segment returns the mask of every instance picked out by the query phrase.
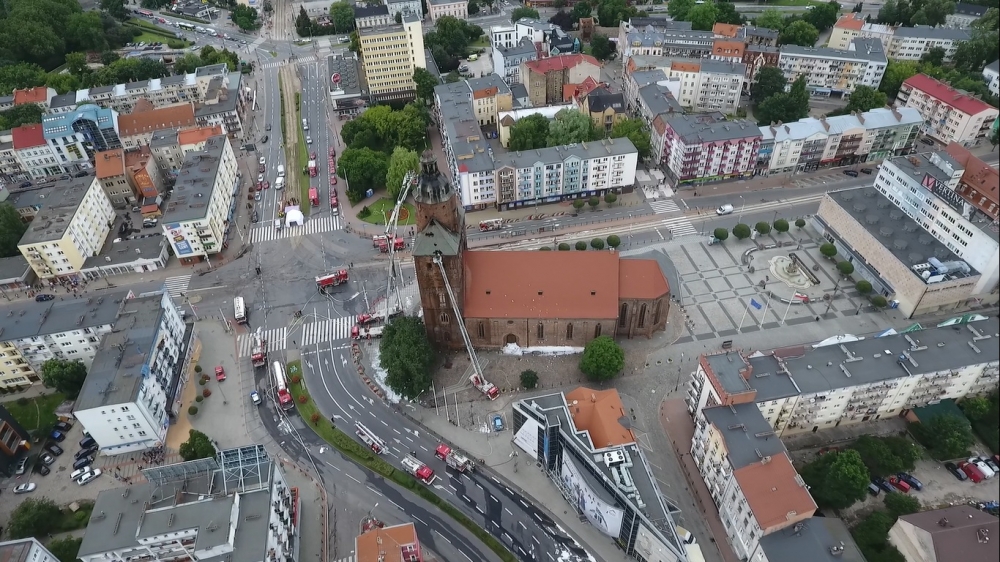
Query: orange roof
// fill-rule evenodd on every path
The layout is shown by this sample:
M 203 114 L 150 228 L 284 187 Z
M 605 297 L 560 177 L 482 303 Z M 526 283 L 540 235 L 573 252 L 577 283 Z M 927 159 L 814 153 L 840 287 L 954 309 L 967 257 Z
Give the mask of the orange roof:
M 125 175 L 124 151 L 121 149 L 115 149 L 96 153 L 95 158 L 96 179 L 105 179 Z
M 587 431 L 595 448 L 600 449 L 633 443 L 636 441 L 632 432 L 621 424 L 620 420 L 627 416 L 619 395 L 615 389 L 603 390 L 603 391 L 580 387 L 566 394 L 565 397 L 575 426 L 578 431 Z
M 974 155 L 962 145 L 953 142 L 945 149 L 953 158 L 965 168 L 958 191 L 961 196 L 993 220 L 997 220 L 1000 207 L 1000 172 Z
M 713 27 L 712 31 L 716 35 L 724 37 L 733 38 L 737 37 L 741 26 L 731 24 L 717 23 Z
M 494 97 L 499 91 L 498 87 L 494 86 L 488 86 L 488 87 L 481 89 L 473 91 L 473 99 L 482 99 L 490 97 Z
M 656 299 L 670 292 L 669 286 L 658 263 L 651 259 L 620 259 L 619 264 L 619 299 Z
M 210 138 L 224 134 L 224 132 L 221 126 L 215 126 L 194 128 L 178 132 L 178 144 L 182 146 L 195 144 L 199 144 L 206 141 Z
M 619 254 L 609 252 L 469 251 L 465 253 L 464 313 L 466 318 L 551 318 L 574 319 L 616 319 L 619 300 Z
M 745 497 L 754 516 L 762 530 L 779 527 L 790 518 L 798 518 L 809 517 L 818 507 L 804 485 L 800 485 L 798 475 L 785 452 L 771 457 L 769 461 L 753 463 L 735 471 L 734 475 Z
M 542 74 L 546 74 L 553 71 L 560 71 L 574 67 L 584 62 L 600 67 L 600 63 L 593 56 L 582 54 L 568 54 L 538 60 L 530 61 L 524 63 L 529 70 L 535 72 Z
M 700 63 L 680 62 L 674 62 L 671 66 L 670 70 L 680 72 L 700 72 Z
M 161 129 L 177 129 L 196 125 L 193 104 L 186 104 L 136 112 L 126 115 L 119 115 L 119 133 L 121 137 L 130 137 L 138 134 L 149 133 Z
M 404 556 L 404 549 L 412 546 L 412 550 L 405 550 L 406 554 L 417 554 L 417 558 L 421 559 L 419 542 L 413 523 L 407 523 L 368 531 L 357 537 L 355 541 L 356 562 L 408 562 L 410 556 Z
M 865 22 L 864 17 L 859 13 L 849 13 L 841 16 L 833 27 L 841 29 L 848 29 L 858 31 L 862 29 Z
M 11 130 L 13 149 L 24 149 L 42 146 L 46 144 L 41 124 L 32 124 L 30 125 L 22 125 Z
M 13 94 L 14 100 L 14 105 L 27 104 L 31 103 L 38 104 L 42 104 L 48 102 L 48 88 L 43 86 L 22 90 L 14 90 Z
M 593 77 L 587 76 L 584 81 L 579 84 L 565 84 L 563 87 L 563 100 L 567 102 L 578 97 L 582 98 L 600 85 Z
M 724 57 L 735 57 L 742 58 L 745 47 L 745 43 L 741 41 L 737 41 L 715 40 L 713 43 L 713 55 Z
M 125 167 L 130 168 L 145 167 L 146 164 L 152 156 L 151 150 L 148 145 L 142 145 L 136 150 L 132 150 L 125 153 Z

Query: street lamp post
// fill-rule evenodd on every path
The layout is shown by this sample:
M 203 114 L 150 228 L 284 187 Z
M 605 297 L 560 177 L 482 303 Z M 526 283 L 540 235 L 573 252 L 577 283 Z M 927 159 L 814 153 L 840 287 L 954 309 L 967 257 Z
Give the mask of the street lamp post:
M 743 213 L 745 209 L 745 199 L 741 194 L 740 196 L 741 202 L 741 206 L 739 215 L 738 219 L 738 223 L 742 223 L 742 219 Z

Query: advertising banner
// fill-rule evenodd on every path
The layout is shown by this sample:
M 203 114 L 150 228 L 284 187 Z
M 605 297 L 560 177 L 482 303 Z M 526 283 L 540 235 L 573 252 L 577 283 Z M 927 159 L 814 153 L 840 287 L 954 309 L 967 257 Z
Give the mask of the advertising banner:
M 574 463 L 568 455 L 563 455 L 561 478 L 564 486 L 570 493 L 576 503 L 577 510 L 585 515 L 592 525 L 605 534 L 612 537 L 618 537 L 620 532 L 624 514 L 623 510 L 613 506 L 602 500 L 590 487 Z
M 679 558 L 661 541 L 657 538 L 655 534 L 644 525 L 640 525 L 637 535 L 634 549 L 636 553 L 642 556 L 642 558 L 649 562 L 679 562 Z
M 539 424 L 529 417 L 525 417 L 524 424 L 519 428 L 514 437 L 514 443 L 534 459 L 538 461 L 538 438 Z

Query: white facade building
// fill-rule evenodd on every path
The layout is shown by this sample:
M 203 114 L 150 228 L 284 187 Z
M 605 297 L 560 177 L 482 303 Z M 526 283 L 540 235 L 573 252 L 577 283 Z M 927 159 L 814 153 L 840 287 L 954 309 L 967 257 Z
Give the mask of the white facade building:
M 422 1 L 418 0 L 386 0 L 385 4 L 389 11 L 390 15 L 394 21 L 397 14 L 401 16 L 414 16 L 419 19 L 423 19 Z
M 987 6 L 983 6 L 961 2 L 955 4 L 953 13 L 946 16 L 946 25 L 950 27 L 967 29 L 971 27 L 973 23 L 984 15 L 987 10 Z
M 854 38 L 846 51 L 828 48 L 811 48 L 788 45 L 781 47 L 778 65 L 790 83 L 801 75 L 805 76 L 807 85 L 814 94 L 822 94 L 837 93 L 850 94 L 857 86 L 862 85 L 877 89 L 884 75 L 887 64 L 886 54 L 881 42 L 876 39 Z
M 59 562 L 59 558 L 54 555 L 43 545 L 35 538 L 29 538 L 0 542 L 0 560 L 7 562 Z
M 496 25 L 490 27 L 489 31 L 490 35 L 491 45 L 496 48 L 497 47 L 510 48 L 518 44 L 520 41 L 516 34 L 516 27 L 513 25 Z
M 468 19 L 468 2 L 461 0 L 428 0 L 428 16 L 431 22 L 435 22 L 442 17 L 449 16 L 464 20 Z
M 113 455 L 146 450 L 163 445 L 180 389 L 180 380 L 191 338 L 177 308 L 166 292 L 125 300 L 111 333 L 105 336 L 74 406 L 74 414 L 98 444 L 102 455 Z
M 58 158 L 44 137 L 42 124 L 30 124 L 11 129 L 12 147 L 14 155 L 18 162 L 23 173 L 32 179 L 38 179 L 48 176 L 55 176 L 63 173 L 63 169 Z
M 1000 59 L 987 65 L 982 72 L 984 80 L 986 83 L 991 94 L 995 96 L 1000 95 Z
M 944 62 L 950 62 L 959 43 L 964 41 L 968 41 L 971 37 L 966 30 L 942 27 L 918 26 L 912 27 L 896 27 L 887 49 L 889 58 L 896 60 L 919 60 L 934 48 L 940 48 L 945 51 Z
M 536 47 L 529 39 L 525 38 L 518 43 L 510 47 L 494 44 L 492 51 L 493 72 L 504 79 L 509 84 L 521 83 L 520 67 L 522 63 L 537 60 L 538 56 Z

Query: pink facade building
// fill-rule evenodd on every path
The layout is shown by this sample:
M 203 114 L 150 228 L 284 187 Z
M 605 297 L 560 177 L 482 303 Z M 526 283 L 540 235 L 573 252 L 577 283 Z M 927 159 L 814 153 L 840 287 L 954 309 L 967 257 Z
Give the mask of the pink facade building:
M 671 184 L 677 185 L 753 176 L 757 171 L 757 159 L 762 139 L 760 128 L 747 120 L 726 121 L 718 114 L 684 115 L 661 114 L 654 119 L 652 126 L 653 157 L 660 168 L 666 172 Z

